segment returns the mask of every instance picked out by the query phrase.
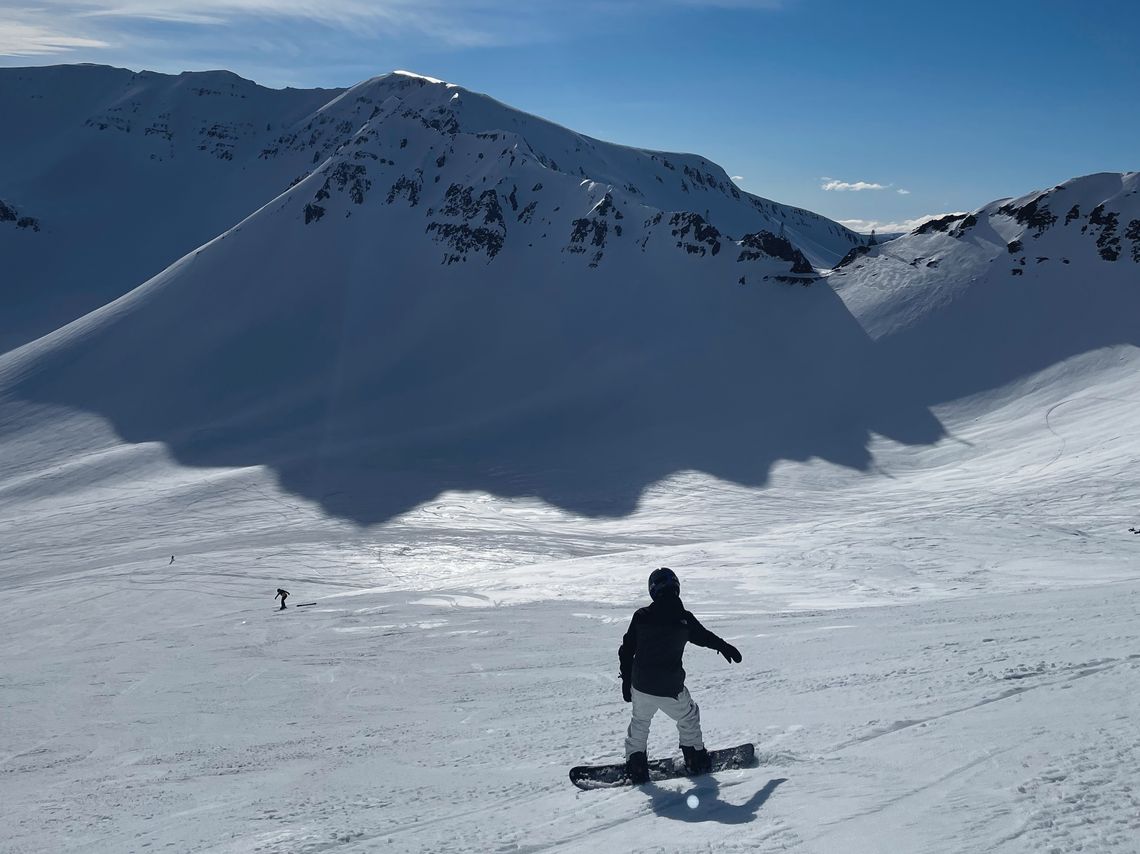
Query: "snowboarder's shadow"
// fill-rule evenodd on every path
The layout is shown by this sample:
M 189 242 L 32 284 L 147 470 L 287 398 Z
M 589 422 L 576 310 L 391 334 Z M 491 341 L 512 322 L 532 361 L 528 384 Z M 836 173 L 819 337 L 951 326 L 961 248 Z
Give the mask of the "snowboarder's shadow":
M 718 822 L 724 824 L 742 824 L 754 821 L 760 808 L 787 778 L 772 778 L 744 804 L 734 805 L 719 800 L 720 783 L 713 776 L 703 778 L 687 791 L 677 792 L 662 788 L 651 782 L 640 787 L 650 800 L 650 806 L 657 815 L 666 818 L 693 823 L 702 822 Z

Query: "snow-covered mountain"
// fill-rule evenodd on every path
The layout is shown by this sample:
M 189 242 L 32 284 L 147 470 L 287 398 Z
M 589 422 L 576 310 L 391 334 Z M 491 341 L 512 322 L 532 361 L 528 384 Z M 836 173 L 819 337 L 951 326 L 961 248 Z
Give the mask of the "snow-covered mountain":
M 997 389 L 1081 354 L 1120 345 L 1140 346 L 1140 172 L 1087 175 L 1019 198 L 995 201 L 970 214 L 950 216 L 924 224 L 910 234 L 880 246 L 854 248 L 828 279 L 879 346 L 885 359 L 899 369 L 919 397 L 929 403 L 958 399 L 982 391 Z
M 828 267 L 865 239 L 827 218 L 741 192 L 721 169 L 703 158 L 634 149 L 597 141 L 450 84 L 404 73 L 387 74 L 346 90 L 269 90 L 227 72 L 187 73 L 173 76 L 95 66 L 0 69 L 0 114 L 6 122 L 0 141 L 0 198 L 17 223 L 35 221 L 37 229 L 4 228 L 8 213 L 0 214 L 0 258 L 4 259 L 6 285 L 0 292 L 0 347 L 11 347 L 44 334 L 128 291 L 309 176 L 305 205 L 295 213 L 313 223 L 332 211 L 341 218 L 362 206 L 397 205 L 435 239 L 441 260 L 491 262 L 508 243 L 554 257 L 576 253 L 595 266 L 608 257 L 668 241 L 681 252 L 740 260 L 733 281 L 770 275 L 811 276 L 813 266 Z M 776 265 L 750 264 L 759 259 L 777 259 Z
M 449 84 L 397 72 L 367 81 L 333 98 L 311 116 L 244 150 L 256 162 L 290 175 L 303 163 L 310 170 L 241 222 L 122 298 L 16 352 L 0 368 L 12 396 L 103 413 L 129 441 L 162 441 L 181 461 L 198 465 L 272 465 L 288 488 L 343 516 L 370 523 L 403 511 L 450 485 L 478 483 L 497 491 L 530 493 L 589 512 L 628 512 L 649 482 L 694 467 L 747 483 L 762 483 L 775 459 L 820 456 L 856 467 L 866 465 L 869 432 L 930 442 L 940 434 L 936 419 L 896 397 L 881 411 L 890 371 L 865 369 L 876 359 L 866 336 L 811 263 L 833 263 L 861 238 L 826 219 L 741 193 L 719 168 L 696 156 L 669 155 L 600 143 Z M 421 476 L 433 473 L 418 485 L 382 485 L 409 469 Z M 51 238 L 52 211 L 44 210 L 37 237 Z M 84 133 L 128 134 L 109 120 Z M 217 159 L 219 177 L 241 159 Z M 595 485 L 603 474 L 612 482 L 601 498 Z M 149 114 L 128 132 L 153 125 Z

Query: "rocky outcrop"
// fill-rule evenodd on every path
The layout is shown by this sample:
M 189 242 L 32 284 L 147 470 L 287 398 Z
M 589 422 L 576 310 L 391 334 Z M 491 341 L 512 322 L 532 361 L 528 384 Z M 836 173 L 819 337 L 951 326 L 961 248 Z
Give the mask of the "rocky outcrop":
M 452 183 L 446 192 L 444 203 L 436 214 L 441 218 L 429 222 L 426 230 L 448 248 L 443 260 L 446 265 L 467 260 L 471 252 L 483 253 L 489 262 L 502 250 L 506 234 L 506 225 L 497 193 L 493 190 L 484 190 L 477 197 L 472 187 Z
M 813 273 L 814 269 L 800 250 L 796 248 L 784 237 L 763 231 L 743 236 L 740 242 L 742 249 L 737 262 L 755 260 L 762 258 L 774 258 L 791 262 L 791 273 Z M 858 248 L 865 249 L 869 248 L 864 246 Z
M 34 232 L 40 231 L 40 224 L 37 218 L 20 214 L 14 206 L 0 199 L 0 225 L 6 224 L 10 224 L 19 229 L 27 229 Z
M 873 247 L 866 245 L 860 245 L 852 248 L 839 262 L 835 268 L 837 270 L 848 266 L 860 258 L 872 252 Z
M 669 221 L 672 237 L 676 239 L 676 247 L 688 253 L 703 256 L 707 253 L 713 257 L 721 251 L 721 233 L 698 214 L 690 212 L 674 213 Z

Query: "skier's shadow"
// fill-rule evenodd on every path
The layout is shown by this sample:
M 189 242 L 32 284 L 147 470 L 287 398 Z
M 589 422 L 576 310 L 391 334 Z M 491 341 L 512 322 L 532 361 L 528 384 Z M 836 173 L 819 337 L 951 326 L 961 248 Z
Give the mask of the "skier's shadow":
M 719 800 L 719 782 L 711 776 L 702 779 L 686 792 L 678 792 L 664 789 L 651 782 L 640 787 L 650 800 L 650 806 L 657 815 L 665 818 L 693 823 L 704 822 L 718 822 L 724 824 L 742 824 L 754 821 L 760 808 L 782 783 L 788 782 L 786 778 L 772 778 L 744 804 L 736 805 Z

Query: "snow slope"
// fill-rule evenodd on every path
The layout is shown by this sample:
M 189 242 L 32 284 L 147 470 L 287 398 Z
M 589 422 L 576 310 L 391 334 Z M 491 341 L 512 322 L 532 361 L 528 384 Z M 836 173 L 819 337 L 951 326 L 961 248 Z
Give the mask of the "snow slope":
M 0 197 L 38 221 L 38 232 L 0 227 L 0 251 L 5 273 L 0 291 L 0 348 L 7 349 L 46 333 L 124 294 L 187 252 L 218 235 L 274 196 L 312 164 L 301 154 L 287 162 L 258 160 L 264 138 L 301 124 L 336 91 L 267 90 L 228 72 L 186 73 L 174 76 L 96 66 L 57 67 L 0 69 L 0 112 L 5 130 L 0 137 Z
M 712 179 L 684 178 L 704 162 L 602 145 L 543 123 L 503 132 L 482 129 L 523 120 L 495 101 L 402 73 L 356 86 L 322 108 L 316 126 L 356 127 L 354 135 L 301 181 L 230 230 L 115 302 L 13 353 L 0 366 L 9 398 L 101 413 L 131 442 L 160 441 L 183 463 L 202 466 L 270 465 L 288 491 L 362 524 L 383 521 L 454 486 L 533 496 L 592 515 L 628 513 L 648 484 L 679 470 L 700 469 L 743 483 L 763 483 L 774 460 L 822 457 L 857 468 L 868 465 L 866 442 L 873 431 L 905 441 L 934 441 L 941 428 L 929 411 L 896 393 L 867 336 L 790 240 L 766 229 L 733 235 L 713 222 L 776 226 L 757 202 Z M 562 144 L 580 146 L 579 159 L 607 184 L 555 168 Z M 265 158 L 283 157 L 310 144 L 289 134 Z M 668 206 L 694 194 L 713 218 Z
M 367 175 L 382 197 L 402 178 L 397 195 L 406 200 L 420 181 L 415 169 L 446 181 L 443 190 L 471 171 L 464 158 L 476 148 L 490 158 L 483 178 L 503 165 L 498 150 L 512 146 L 562 189 L 545 192 L 545 201 L 585 180 L 660 211 L 691 213 L 738 237 L 764 230 L 784 233 L 814 264 L 829 266 L 863 238 L 828 219 L 740 192 L 721 169 L 701 157 L 635 150 L 591 139 L 455 86 L 405 73 L 378 77 L 348 90 L 271 90 L 227 72 L 186 73 L 174 76 L 96 66 L 0 69 L 0 113 L 6 129 L 0 144 L 0 200 L 39 223 L 39 233 L 6 227 L 0 214 L 0 258 L 4 259 L 5 285 L 0 294 L 0 348 L 8 349 L 52 330 L 129 291 L 188 252 L 224 232 L 315 169 L 328 176 L 325 160 L 337 153 L 338 176 Z M 555 252 L 568 240 L 568 219 L 549 237 Z M 423 125 L 398 138 L 380 125 L 409 123 Z M 507 206 L 506 172 L 500 170 L 493 183 Z M 458 168 L 432 164 L 440 156 L 458 158 Z M 388 145 L 381 154 L 374 140 L 379 133 Z M 431 157 L 420 147 L 434 134 Z M 529 184 L 516 191 L 532 200 Z
M 57 412 L 18 439 L 0 442 L 0 559 L 8 605 L 0 668 L 6 711 L 0 722 L 0 791 L 8 828 L 0 850 L 244 852 L 544 850 L 882 852 L 1136 851 L 1136 699 L 1140 681 L 1136 539 L 1124 529 L 1140 497 L 1135 478 L 1137 358 L 1092 356 L 991 412 L 972 404 L 938 410 L 955 439 L 921 451 L 883 441 L 872 446 L 880 474 L 870 477 L 822 463 L 780 466 L 767 490 L 748 489 L 692 473 L 655 486 L 629 517 L 591 520 L 533 501 L 454 490 L 387 524 L 361 529 L 295 500 L 262 468 L 204 470 L 177 466 L 158 445 L 124 446 L 99 418 Z M 763 762 L 757 769 L 633 790 L 579 793 L 564 776 L 570 764 L 619 757 L 626 713 L 616 678 L 616 645 L 652 566 L 677 567 L 689 607 L 744 652 L 744 663 L 732 668 L 707 650 L 688 652 L 689 681 L 713 744 L 756 740 Z M 665 721 L 657 721 L 650 744 L 656 755 L 676 749 Z M 312 608 L 271 611 L 279 584 Z

